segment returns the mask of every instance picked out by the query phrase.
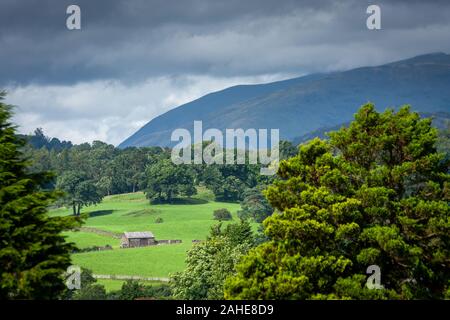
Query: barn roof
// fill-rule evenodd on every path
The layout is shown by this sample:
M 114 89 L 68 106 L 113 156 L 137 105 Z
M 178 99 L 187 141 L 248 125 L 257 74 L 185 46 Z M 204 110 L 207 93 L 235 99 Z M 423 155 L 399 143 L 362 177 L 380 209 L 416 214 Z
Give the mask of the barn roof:
M 132 238 L 154 238 L 154 235 L 151 233 L 153 232 L 145 231 L 143 232 L 124 232 L 125 237 L 129 239 Z

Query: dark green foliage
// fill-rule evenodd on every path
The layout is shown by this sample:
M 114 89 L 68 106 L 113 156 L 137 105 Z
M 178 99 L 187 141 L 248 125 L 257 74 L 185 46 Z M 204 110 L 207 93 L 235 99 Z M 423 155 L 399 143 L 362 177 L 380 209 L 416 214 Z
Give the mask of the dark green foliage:
M 431 121 L 409 111 L 407 106 L 395 113 L 389 110 L 381 114 L 376 112 L 373 105 L 369 104 L 362 107 L 349 127 L 330 134 L 329 142 L 316 139 L 302 146 L 297 156 L 281 163 L 278 174 L 282 178 L 267 189 L 267 197 L 272 206 L 281 212 L 264 220 L 265 233 L 271 239 L 252 251 L 237 268 L 239 274 L 226 282 L 225 297 L 243 299 L 377 299 L 387 298 L 410 299 L 429 299 L 444 298 L 449 293 L 450 275 L 450 177 L 448 173 L 449 164 L 435 148 L 437 133 L 430 125 Z M 369 265 L 378 265 L 381 270 L 381 283 L 385 289 L 368 289 L 365 285 L 367 277 L 366 270 Z
M 240 204 L 242 210 L 238 211 L 239 218 L 244 219 L 250 219 L 256 222 L 261 223 L 262 221 L 273 213 L 273 209 L 265 197 L 262 193 L 263 186 L 252 188 L 253 189 L 248 189 L 244 192 L 243 199 Z
M 198 182 L 204 185 L 213 192 L 217 201 L 230 201 L 232 202 L 242 200 L 243 192 L 248 188 L 254 187 L 258 184 L 269 181 L 273 178 L 269 176 L 262 176 L 260 173 L 260 165 L 254 164 L 249 164 L 249 152 L 246 150 L 245 157 L 245 164 L 234 165 L 232 164 L 209 164 L 195 165 L 193 166 L 196 172 Z M 223 159 L 226 159 L 228 153 L 234 152 L 234 157 L 237 158 L 237 150 L 223 150 Z M 207 146 L 209 143 L 205 141 L 204 145 Z M 285 143 L 286 147 L 289 143 Z
M 81 288 L 77 289 L 69 290 L 67 287 L 61 298 L 67 300 L 104 300 L 108 297 L 105 289 L 103 285 L 98 284 L 96 279 L 94 278 L 91 270 L 85 268 L 81 268 L 80 281 Z
M 127 280 L 122 286 L 121 290 L 117 292 L 110 293 L 109 297 L 114 299 L 123 300 L 149 299 L 167 299 L 171 297 L 171 291 L 169 285 L 165 284 L 157 285 L 146 285 L 138 281 L 134 280 Z
M 292 142 L 283 140 L 279 142 L 279 154 L 280 160 L 282 160 L 287 159 L 296 155 L 297 153 L 297 148 Z
M 64 149 L 69 149 L 73 146 L 72 142 L 68 141 L 61 141 L 57 138 L 50 138 L 46 136 L 41 128 L 37 128 L 32 135 L 18 135 L 22 138 L 26 140 L 28 144 L 29 144 L 35 149 L 39 149 L 44 148 L 47 150 L 51 150 L 60 151 Z
M 23 149 L 26 157 L 32 159 L 33 161 L 30 167 L 30 172 L 39 172 L 45 170 L 51 170 L 59 177 L 69 172 L 75 172 L 89 178 L 88 180 L 96 187 L 97 192 L 102 196 L 114 194 L 133 192 L 145 189 L 147 181 L 145 170 L 146 166 L 162 153 L 167 151 L 160 148 L 128 148 L 123 150 L 99 141 L 95 141 L 91 144 L 85 143 L 79 145 L 67 146 L 62 142 L 60 147 L 52 147 L 51 143 L 57 138 L 51 138 L 45 137 L 41 130 L 37 129 L 34 136 L 26 136 L 28 143 Z M 54 187 L 56 180 L 50 182 L 49 187 Z M 46 144 L 46 140 L 50 145 Z
M 105 289 L 103 285 L 99 284 L 90 284 L 89 286 L 83 287 L 74 294 L 72 299 L 75 300 L 106 300 L 107 298 L 107 294 Z
M 211 229 L 211 237 L 223 237 L 227 238 L 228 243 L 232 246 L 237 246 L 244 243 L 248 244 L 249 246 L 253 246 L 255 239 L 249 222 L 245 220 L 241 220 L 237 223 L 228 224 L 223 231 L 221 224 L 219 224 Z
M 230 211 L 229 210 L 225 208 L 220 208 L 222 209 L 218 209 L 214 210 L 213 215 L 214 219 L 217 220 L 221 221 L 232 220 L 232 216 Z
M 179 196 L 189 196 L 195 194 L 195 186 L 201 184 L 213 191 L 217 201 L 235 201 L 242 200 L 242 196 L 245 189 L 254 187 L 260 183 L 269 183 L 273 177 L 261 176 L 259 171 L 260 165 L 182 165 L 176 166 L 170 162 L 170 150 L 157 147 L 151 148 L 134 148 L 119 149 L 100 141 L 95 141 L 91 144 L 85 143 L 68 147 L 49 147 L 48 142 L 55 140 L 45 136 L 41 130 L 37 129 L 34 136 L 27 136 L 29 143 L 23 148 L 25 155 L 33 160 L 30 169 L 31 173 L 46 170 L 54 171 L 59 179 L 75 178 L 80 181 L 89 181 L 89 187 L 100 196 L 132 192 L 141 190 L 148 191 L 149 199 L 156 201 L 168 202 Z M 280 149 L 281 154 L 289 154 L 293 147 L 289 142 L 282 142 Z M 47 187 L 54 188 L 57 182 L 54 178 Z M 175 179 L 180 182 L 172 184 Z M 66 205 L 73 205 L 66 201 Z
M 127 280 L 122 286 L 119 296 L 120 301 L 121 300 L 133 300 L 139 297 L 141 297 L 145 296 L 145 286 L 141 284 L 137 281 L 131 280 Z
M 75 171 L 67 171 L 58 178 L 56 188 L 64 192 L 65 194 L 62 202 L 72 208 L 73 214 L 79 216 L 81 207 L 101 203 L 102 197 L 98 191 L 97 187 L 92 180 L 88 179 L 87 175 L 81 172 Z
M 447 158 L 450 158 L 450 120 L 447 120 L 446 123 L 445 127 L 441 130 L 440 130 L 437 142 L 437 147 L 438 151 L 443 153 L 446 154 Z
M 155 223 L 159 223 L 157 224 L 162 223 L 164 222 L 164 221 L 162 217 L 158 217 L 155 219 Z
M 52 179 L 52 175 L 46 172 L 30 173 L 28 169 L 29 163 L 23 159 L 23 155 L 20 149 L 25 143 L 16 136 L 14 126 L 10 123 L 11 113 L 11 107 L 1 102 L 4 94 L 0 92 L 0 299 L 49 299 L 56 298 L 65 288 L 64 280 L 62 275 L 70 265 L 70 253 L 74 248 L 73 244 L 66 243 L 61 232 L 75 227 L 78 223 L 74 218 L 66 217 L 56 217 L 52 218 L 47 215 L 47 209 L 58 197 L 59 193 L 42 190 L 42 186 Z
M 147 167 L 146 172 L 148 180 L 147 184 L 146 195 L 149 200 L 154 203 L 161 202 L 171 202 L 178 196 L 187 196 L 189 197 L 197 193 L 194 180 L 195 178 L 194 172 L 190 165 L 176 165 L 172 163 L 171 159 L 161 159 Z
M 83 268 L 81 268 L 81 289 L 73 290 L 66 289 L 61 296 L 62 299 L 69 300 L 133 300 L 141 298 L 148 299 L 167 299 L 171 297 L 171 291 L 169 285 L 165 284 L 151 285 L 146 285 L 143 283 L 136 280 L 128 280 L 124 282 L 120 290 L 109 292 L 107 293 L 104 286 L 98 283 L 96 279 L 94 278 L 91 270 Z

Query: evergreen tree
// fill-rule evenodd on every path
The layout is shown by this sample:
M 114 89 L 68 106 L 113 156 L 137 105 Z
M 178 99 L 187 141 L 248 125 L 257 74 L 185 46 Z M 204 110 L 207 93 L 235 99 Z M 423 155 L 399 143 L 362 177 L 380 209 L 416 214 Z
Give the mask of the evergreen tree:
M 64 280 L 61 276 L 70 264 L 70 253 L 74 248 L 72 244 L 66 243 L 61 232 L 75 226 L 75 219 L 59 217 L 50 217 L 47 213 L 47 207 L 57 198 L 58 194 L 54 192 L 43 191 L 42 186 L 52 179 L 52 175 L 46 172 L 36 173 L 30 173 L 28 161 L 24 160 L 21 150 L 25 142 L 15 135 L 15 127 L 10 123 L 11 113 L 11 106 L 1 103 L 5 93 L 0 93 L 0 299 L 47 299 L 56 298 L 64 289 Z
M 268 188 L 266 195 L 272 206 L 281 212 L 264 220 L 265 233 L 271 239 L 250 252 L 237 267 L 238 275 L 227 280 L 224 297 L 242 299 L 370 299 L 385 298 L 412 299 L 444 298 L 449 296 L 450 274 L 450 187 L 449 162 L 435 147 L 437 136 L 436 129 L 432 128 L 430 119 L 422 119 L 405 106 L 396 113 L 390 110 L 377 114 L 373 105 L 369 104 L 362 107 L 349 127 L 330 134 L 330 141 L 315 139 L 300 148 L 298 155 L 281 163 L 278 174 L 281 178 Z M 370 289 L 366 286 L 367 268 L 376 264 L 381 270 L 381 287 Z
M 262 192 L 264 186 L 260 186 L 245 190 L 243 194 L 243 199 L 240 203 L 241 209 L 238 213 L 238 217 L 242 219 L 251 219 L 256 222 L 260 223 L 269 216 L 273 214 L 273 209 L 270 205 L 267 200 L 264 196 Z

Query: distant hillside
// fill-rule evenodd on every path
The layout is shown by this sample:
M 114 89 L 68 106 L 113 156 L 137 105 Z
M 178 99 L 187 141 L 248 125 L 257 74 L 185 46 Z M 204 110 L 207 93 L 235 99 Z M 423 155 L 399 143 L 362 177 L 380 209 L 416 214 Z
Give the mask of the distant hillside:
M 327 133 L 333 131 L 337 131 L 342 127 L 350 125 L 350 121 L 335 126 L 329 127 L 324 127 L 317 129 L 313 131 L 292 139 L 292 144 L 297 145 L 306 142 L 316 137 L 323 139 L 327 138 Z M 448 129 L 450 121 L 450 113 L 446 112 L 429 113 L 427 112 L 420 112 L 420 117 L 432 118 L 432 125 L 437 128 L 441 132 Z
M 176 108 L 152 120 L 118 146 L 122 148 L 130 146 L 172 146 L 170 139 L 172 131 L 177 128 L 184 128 L 192 131 L 194 120 L 203 120 L 203 129 L 216 128 L 223 130 L 227 128 L 268 128 L 279 128 L 281 139 L 290 140 L 323 128 L 331 128 L 350 121 L 358 108 L 369 101 L 374 103 L 380 111 L 388 107 L 397 107 L 403 104 L 412 104 L 413 110 L 428 113 L 445 112 L 450 110 L 450 54 L 435 53 L 374 67 L 363 67 L 347 71 L 324 74 L 316 74 L 267 84 L 234 86 L 221 91 L 212 93 Z

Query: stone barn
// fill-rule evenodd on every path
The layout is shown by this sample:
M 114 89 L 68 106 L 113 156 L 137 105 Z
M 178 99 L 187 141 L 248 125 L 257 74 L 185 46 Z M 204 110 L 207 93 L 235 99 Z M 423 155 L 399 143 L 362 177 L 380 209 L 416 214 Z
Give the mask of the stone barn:
M 154 235 L 150 232 L 148 231 L 144 231 L 146 232 L 124 232 L 121 239 L 121 247 L 124 248 L 140 247 L 144 246 L 155 245 L 156 243 Z

